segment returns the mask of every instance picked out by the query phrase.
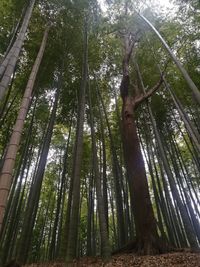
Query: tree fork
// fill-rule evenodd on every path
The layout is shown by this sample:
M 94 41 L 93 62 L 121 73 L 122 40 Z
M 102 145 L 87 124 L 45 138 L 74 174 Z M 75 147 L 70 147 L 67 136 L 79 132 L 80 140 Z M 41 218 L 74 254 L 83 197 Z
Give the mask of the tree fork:
M 136 228 L 136 244 L 135 242 L 136 250 L 141 254 L 154 254 L 164 252 L 165 248 L 158 235 L 156 221 L 154 215 L 149 193 L 147 180 L 144 163 L 136 128 L 134 111 L 135 111 L 137 104 L 139 104 L 149 97 L 159 88 L 161 81 L 146 94 L 133 97 L 129 95 L 130 78 L 129 77 L 129 61 L 134 45 L 134 41 L 130 42 L 129 43 L 126 36 L 124 41 L 125 45 L 125 49 L 123 63 L 123 76 L 120 88 L 121 97 L 123 102 L 122 107 L 122 136 L 125 160 L 129 184 L 132 207 L 134 206 L 133 210 Z

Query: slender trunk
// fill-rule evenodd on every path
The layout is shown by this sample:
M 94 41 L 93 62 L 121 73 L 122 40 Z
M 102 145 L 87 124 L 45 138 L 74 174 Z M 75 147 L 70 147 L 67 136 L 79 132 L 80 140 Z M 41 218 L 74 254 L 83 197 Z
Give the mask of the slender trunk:
M 170 139 L 170 144 L 169 148 L 171 148 L 170 154 L 171 158 L 172 165 L 173 165 L 176 176 L 180 185 L 180 192 L 182 192 L 183 196 L 182 198 L 185 200 L 185 207 L 187 207 L 188 212 L 190 216 L 191 221 L 193 225 L 198 241 L 200 241 L 200 225 L 194 211 L 195 205 L 196 207 L 196 203 L 195 201 L 193 202 L 194 208 L 192 206 L 191 199 L 189 196 L 188 191 L 189 191 L 192 198 L 193 198 L 192 196 L 193 192 L 191 192 L 190 188 L 187 183 L 185 184 L 179 168 L 178 162 L 175 160 L 174 159 L 174 155 L 176 155 L 176 151 L 174 145 Z M 196 212 L 198 213 L 198 208 L 197 206 Z M 177 154 L 176 158 L 179 159 L 178 155 Z M 168 137 L 171 138 L 171 135 Z
M 161 146 L 157 145 L 157 157 L 160 168 L 161 175 L 162 177 L 162 181 L 165 194 L 166 202 L 169 214 L 169 216 L 171 224 L 171 228 L 173 232 L 176 239 L 177 243 L 179 247 L 186 247 L 188 246 L 187 241 L 185 237 L 185 233 L 182 230 L 182 222 L 180 219 L 180 217 L 175 208 L 176 203 L 174 204 L 173 200 L 172 202 L 172 197 L 173 197 L 170 193 L 170 192 L 166 177 L 166 170 L 164 174 L 165 166 L 161 158 L 160 147 Z M 154 162 L 154 167 L 155 165 L 155 160 Z M 163 189 L 160 189 L 161 192 Z
M 197 192 L 195 187 L 193 183 L 194 182 L 190 180 L 190 176 L 188 168 L 185 163 L 181 153 L 178 146 L 177 141 L 175 139 L 174 134 L 172 137 L 172 142 L 175 148 L 176 155 L 177 155 L 179 163 L 185 179 L 185 181 L 189 190 L 193 203 L 193 204 L 196 208 L 196 210 L 200 218 L 200 212 L 197 207 L 199 204 L 200 206 L 200 200 L 199 200 Z M 195 200 L 194 199 L 195 196 Z M 196 202 L 194 201 L 196 200 Z
M 8 112 L 8 107 L 7 109 L 9 98 L 13 87 L 14 79 L 15 81 L 16 71 L 14 70 L 13 76 L 9 87 L 8 90 L 7 94 L 4 101 L 3 100 L 2 106 L 0 103 L 0 121 L 1 123 L 0 126 L 1 124 L 0 128 L 2 128 L 3 124 L 4 121 Z M 15 96 L 18 94 L 18 90 L 17 93 Z
M 5 113 L 3 114 L 2 112 L 1 114 L 2 116 L 0 118 L 0 129 L 1 131 L 4 125 L 5 119 L 6 121 L 7 116 L 12 109 L 13 106 L 18 96 L 19 92 L 19 90 L 16 90 L 16 92 L 14 96 L 10 102 L 10 103 L 4 103 L 8 106 L 7 107 L 6 106 L 4 112 L 3 109 L 1 110 Z M 7 102 L 7 101 L 9 98 L 10 91 L 9 91 L 6 97 L 5 102 Z M 3 108 L 4 108 L 3 106 L 2 109 Z
M 24 6 L 21 13 L 20 18 L 19 18 L 17 23 L 15 27 L 13 29 L 10 35 L 12 35 L 7 48 L 4 54 L 4 56 L 2 60 L 0 62 L 0 66 L 1 64 L 8 54 L 11 48 L 12 47 L 16 37 L 17 33 L 19 30 L 21 22 L 25 14 L 26 10 L 26 6 Z
M 26 193 L 27 195 L 26 190 L 28 181 L 28 177 L 30 169 L 31 163 L 33 157 L 33 153 L 31 153 L 31 156 L 28 160 L 27 164 L 28 164 L 26 176 L 22 178 L 24 183 L 22 188 L 19 184 L 16 194 L 17 193 L 20 194 L 18 202 L 16 207 L 16 211 L 14 210 L 13 209 L 14 213 L 10 215 L 12 215 L 14 219 L 12 221 L 12 225 L 10 225 L 10 229 L 9 229 L 12 236 L 10 237 L 12 238 L 7 237 L 7 239 L 9 242 L 9 252 L 7 256 L 7 259 L 15 258 L 16 256 L 16 251 L 18 247 L 18 232 L 21 225 L 22 218 L 25 204 L 26 198 L 27 200 Z M 21 192 L 18 191 L 20 190 Z
M 70 220 L 69 227 L 68 246 L 67 251 L 67 255 L 66 260 L 69 261 L 76 257 L 77 253 L 78 229 L 79 208 L 80 204 L 80 183 L 81 167 L 83 147 L 83 129 L 85 110 L 85 94 L 87 79 L 87 73 L 88 65 L 87 67 L 88 53 L 88 47 L 87 26 L 87 22 L 85 22 L 84 33 L 83 69 L 81 86 L 80 91 L 79 107 L 77 116 L 78 116 L 77 120 L 77 124 L 76 141 L 74 150 L 73 167 L 72 174 L 73 184 L 72 203 Z
M 150 22 L 149 20 L 142 15 L 137 12 L 138 15 L 142 18 L 145 23 L 149 25 L 149 26 L 158 37 L 167 51 L 174 62 L 175 63 L 182 74 L 184 78 L 188 84 L 189 87 L 192 91 L 197 102 L 200 104 L 200 93 L 197 87 L 194 83 L 185 69 L 179 60 L 175 55 L 171 49 L 161 35 L 156 29 Z
M 32 236 L 33 229 L 37 212 L 39 201 L 41 189 L 46 163 L 52 135 L 54 123 L 55 123 L 56 113 L 58 102 L 60 89 L 60 85 L 59 84 L 55 95 L 55 99 L 47 131 L 45 136 L 39 163 L 37 169 L 34 179 L 34 183 L 30 191 L 29 197 L 27 205 L 27 211 L 26 209 L 23 225 L 23 229 L 20 242 L 18 254 L 18 259 L 21 263 L 25 263 L 27 259 L 30 244 Z
M 71 119 L 70 126 L 68 136 L 67 143 L 63 160 L 63 165 L 62 176 L 61 180 L 63 181 L 62 198 L 61 203 L 61 211 L 59 227 L 58 234 L 58 243 L 56 251 L 56 257 L 60 258 L 62 254 L 62 256 L 63 260 L 64 258 L 65 251 L 63 252 L 62 242 L 65 238 L 67 240 L 66 236 L 67 237 L 69 235 L 64 236 L 64 238 L 62 236 L 63 236 L 62 234 L 63 216 L 64 206 L 65 196 L 66 192 L 67 184 L 68 179 L 66 179 L 68 163 L 68 156 L 70 152 L 69 149 L 69 147 L 71 139 L 72 124 L 72 120 Z M 66 247 L 65 245 L 65 250 L 66 250 L 67 245 Z M 68 200 L 69 202 L 69 199 Z M 61 252 L 62 250 L 62 253 Z
M 36 59 L 29 78 L 22 101 L 20 109 L 13 130 L 7 149 L 6 156 L 5 156 L 0 178 L 0 231 L 2 224 L 5 210 L 8 196 L 12 182 L 12 175 L 15 163 L 17 153 L 20 142 L 24 124 L 26 116 L 28 112 L 35 80 L 39 69 L 40 65 L 44 52 L 47 40 L 48 34 L 48 27 L 44 34 L 44 35 L 39 52 Z
M 166 200 L 164 196 L 163 189 L 161 185 L 160 178 L 158 174 L 157 165 L 156 167 L 154 156 L 151 145 L 149 145 L 149 162 L 152 162 L 152 168 L 154 167 L 156 179 L 156 182 L 158 186 L 158 189 L 160 197 L 160 201 L 159 205 L 162 212 L 163 217 L 167 230 L 168 236 L 170 241 L 173 246 L 176 246 L 176 237 L 173 231 L 173 225 L 170 219 L 170 213 L 166 203 Z M 162 168 L 162 166 L 159 167 Z M 174 220 L 176 219 L 175 217 Z
M 158 189 L 157 189 L 155 177 L 153 170 L 153 168 L 152 164 L 150 160 L 150 151 L 149 146 L 147 141 L 147 148 L 146 146 L 147 152 L 144 148 L 143 141 L 142 143 L 142 138 L 143 137 L 139 136 L 140 138 L 140 142 L 142 146 L 142 147 L 148 167 L 151 177 L 152 184 L 154 196 L 155 198 L 156 212 L 157 210 L 158 223 L 159 229 L 161 233 L 162 237 L 164 237 L 166 240 L 166 235 L 164 230 L 163 221 L 161 214 L 160 205 L 161 202 Z M 143 130 L 146 131 L 146 129 Z
M 88 199 L 88 203 L 87 220 L 87 247 L 86 254 L 87 256 L 91 256 L 92 254 L 92 218 L 94 206 L 93 195 L 93 175 L 94 174 L 90 173 L 89 178 Z
M 108 232 L 109 230 L 109 224 L 108 207 L 108 201 L 107 184 L 107 158 L 106 151 L 105 136 L 103 122 L 102 116 L 100 110 L 100 106 L 99 108 L 100 123 L 101 131 L 102 148 L 103 160 L 103 172 L 102 170 L 103 178 L 103 195 L 105 211 L 106 221 Z
M 113 196 L 113 190 L 111 185 L 111 190 L 109 190 L 109 197 L 111 208 L 112 223 L 113 241 L 113 249 L 116 249 L 118 246 L 118 240 L 116 226 L 115 214 L 114 209 L 114 205 L 113 201 L 114 202 L 113 198 L 112 194 Z
M 163 148 L 162 142 L 158 131 L 156 125 L 156 123 L 151 110 L 150 106 L 148 105 L 150 117 L 152 122 L 153 127 L 155 136 L 158 143 L 160 154 L 161 157 L 163 162 L 166 173 L 167 173 L 168 179 L 172 193 L 173 196 L 176 201 L 180 211 L 184 226 L 187 236 L 189 242 L 191 247 L 195 249 L 198 249 L 198 245 L 195 234 L 186 210 L 183 204 L 178 191 L 175 184 L 174 180 L 173 175 L 169 166 L 167 158 Z
M 67 206 L 66 216 L 64 226 L 64 230 L 63 237 L 61 241 L 60 257 L 61 259 L 65 259 L 68 245 L 69 233 L 69 227 L 71 216 L 72 197 L 73 185 L 73 180 L 71 179 L 68 193 Z
M 95 134 L 94 123 L 93 110 L 91 101 L 90 86 L 89 88 L 89 98 L 90 118 L 91 131 L 92 143 L 93 165 L 94 167 L 95 180 L 97 196 L 97 203 L 99 219 L 100 234 L 101 242 L 101 253 L 104 260 L 108 260 L 110 256 L 111 251 L 109 242 L 107 225 L 106 221 L 105 210 L 104 204 L 102 191 L 101 188 L 101 184 L 99 168 L 98 163 L 97 151 Z
M 156 124 L 150 105 L 147 103 L 148 110 L 152 124 L 155 136 L 158 143 L 159 150 L 161 158 L 162 158 L 164 167 L 167 174 L 171 190 L 172 190 L 172 194 L 174 198 L 175 199 L 180 211 L 187 237 L 192 248 L 197 249 L 198 249 L 198 244 L 195 235 L 194 230 L 191 224 L 190 218 L 188 216 L 187 211 L 184 206 L 184 204 L 182 201 L 177 188 L 175 184 L 172 172 L 170 168 L 168 160 L 164 151 L 164 150 L 160 136 L 160 135 L 157 129 Z M 140 71 L 138 66 L 137 64 L 137 69 L 141 84 L 143 92 L 145 92 L 145 89 Z
M 166 89 L 169 91 L 175 105 L 182 119 L 189 134 L 195 145 L 198 150 L 199 154 L 200 152 L 200 138 L 199 134 L 195 128 L 195 127 L 184 110 L 182 105 L 180 101 L 178 99 L 175 94 L 170 87 L 170 86 L 167 82 L 165 78 L 164 77 L 164 81 Z
M 169 92 L 171 96 L 175 106 L 177 109 L 179 113 L 179 114 L 182 119 L 189 134 L 194 143 L 195 144 L 198 151 L 200 150 L 200 144 L 199 146 L 200 140 L 200 136 L 198 130 L 198 126 L 199 125 L 193 123 L 185 111 L 183 106 L 179 100 L 175 93 L 172 89 L 170 85 L 167 81 L 165 77 L 163 77 L 165 87 Z M 160 74 L 162 74 L 162 72 L 159 63 L 157 62 L 155 52 L 153 48 L 151 49 L 158 68 Z M 147 41 L 150 46 L 150 43 L 148 39 L 147 40 Z M 198 109 L 197 111 L 197 117 L 198 115 Z M 195 108 L 197 109 L 196 105 Z M 196 129 L 195 126 L 196 125 Z
M 30 142 L 32 135 L 33 125 L 33 121 L 35 113 L 33 110 L 33 113 L 31 121 L 28 132 L 26 134 L 26 142 L 23 148 L 21 157 L 19 161 L 18 168 L 16 172 L 9 199 L 6 210 L 3 222 L 0 238 L 1 247 L 7 248 L 11 247 L 10 243 L 12 242 L 12 238 L 11 237 L 14 233 L 14 229 L 16 218 L 17 208 L 19 204 L 22 184 L 22 180 L 24 179 L 25 171 L 26 173 L 28 168 L 30 159 L 32 156 L 32 146 L 30 146 Z M 6 237 L 7 246 L 3 244 L 3 240 Z M 4 251 L 6 255 L 9 249 L 5 249 Z M 5 262 L 4 259 L 3 262 Z
M 0 67 L 0 76 L 1 80 L 0 85 L 0 101 L 4 96 L 6 91 L 12 77 L 20 52 L 24 42 L 26 33 L 28 26 L 32 13 L 35 2 L 35 0 L 31 0 L 26 12 L 19 34 L 17 38 Z
M 52 230 L 52 234 L 49 246 L 49 253 L 48 259 L 52 261 L 53 260 L 55 260 L 55 255 L 57 243 L 57 237 L 58 226 L 60 211 L 61 208 L 62 192 L 64 184 L 64 180 L 60 177 L 60 185 L 58 185 L 57 196 L 56 206 L 55 217 L 53 224 Z
M 123 206 L 122 191 L 121 193 L 120 179 L 122 180 L 123 178 L 116 152 L 116 151 L 112 134 L 111 129 L 108 118 L 105 105 L 102 97 L 99 90 L 98 91 L 99 97 L 100 99 L 104 114 L 108 130 L 109 137 L 110 141 L 110 147 L 112 158 L 112 166 L 114 178 L 115 191 L 115 195 L 117 214 L 117 221 L 118 229 L 119 243 L 118 241 L 119 247 L 120 247 L 124 245 L 127 238 L 126 239 L 124 220 Z

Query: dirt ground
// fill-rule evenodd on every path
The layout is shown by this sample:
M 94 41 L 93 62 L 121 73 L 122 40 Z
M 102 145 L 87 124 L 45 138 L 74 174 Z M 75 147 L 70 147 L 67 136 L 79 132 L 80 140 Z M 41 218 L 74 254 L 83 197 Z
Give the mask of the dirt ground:
M 74 261 L 71 265 L 67 265 L 63 263 L 41 264 L 32 264 L 27 266 L 32 267 L 87 267 L 85 266 L 94 267 L 104 267 L 102 266 L 109 267 L 127 267 L 131 266 L 136 267 L 169 267 L 173 266 L 180 267 L 200 267 L 200 253 L 188 253 L 183 252 L 179 253 L 172 253 L 160 255 L 152 256 L 137 256 L 133 254 L 125 254 L 117 255 L 113 256 L 109 263 L 104 264 L 100 258 L 92 258 L 88 257 L 82 258 L 78 261 Z

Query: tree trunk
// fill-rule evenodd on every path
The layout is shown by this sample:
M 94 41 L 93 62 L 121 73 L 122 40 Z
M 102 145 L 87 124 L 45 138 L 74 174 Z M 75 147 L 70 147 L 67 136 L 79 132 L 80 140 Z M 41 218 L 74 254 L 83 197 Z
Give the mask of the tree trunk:
M 53 132 L 53 128 L 55 121 L 58 102 L 60 89 L 60 85 L 59 84 L 55 95 L 55 99 L 47 131 L 46 132 L 39 162 L 36 173 L 34 178 L 34 182 L 30 190 L 29 198 L 28 200 L 27 207 L 24 218 L 23 226 L 23 230 L 21 236 L 21 237 L 18 254 L 18 260 L 22 263 L 24 264 L 27 260 L 29 248 L 32 236 L 33 229 L 37 212 L 37 211 L 42 184 L 47 158 L 51 140 L 51 137 Z
M 188 133 L 193 141 L 199 153 L 200 153 L 200 137 L 198 132 L 193 124 L 190 120 L 181 103 L 178 99 L 175 94 L 172 90 L 170 86 L 167 82 L 165 78 L 164 77 L 164 81 L 166 89 L 169 91 L 175 105 L 179 113 L 181 118 L 183 121 L 188 132 Z
M 175 55 L 171 49 L 163 38 L 153 25 L 151 24 L 149 20 L 142 15 L 137 12 L 137 13 L 149 27 L 150 27 L 160 40 L 174 62 L 182 74 L 192 92 L 196 100 L 200 105 L 200 93 L 197 87 L 194 83 L 184 67 L 183 66 L 179 60 Z
M 150 106 L 148 106 L 149 108 L 149 112 L 150 116 L 153 126 L 155 136 L 158 143 L 159 150 L 160 156 L 163 162 L 164 167 L 167 174 L 168 179 L 172 193 L 173 197 L 175 200 L 177 204 L 180 211 L 184 226 L 187 236 L 188 240 L 192 249 L 198 249 L 198 245 L 195 234 L 185 207 L 181 199 L 177 188 L 174 180 L 172 172 L 168 163 L 167 157 L 166 157 L 162 143 L 159 133 L 156 127 L 156 123 L 151 110 Z
M 23 130 L 25 120 L 29 107 L 32 95 L 32 91 L 34 86 L 34 84 L 40 65 L 44 52 L 47 40 L 48 34 L 48 27 L 44 34 L 43 40 L 42 41 L 41 46 L 36 59 L 30 75 L 25 91 L 22 101 L 18 116 L 8 145 L 6 154 L 0 178 L 0 231 L 2 224 L 8 196 L 12 182 L 12 175 L 15 163 L 15 161 Z
M 87 243 L 86 254 L 87 256 L 91 256 L 92 254 L 92 220 L 94 209 L 93 189 L 93 173 L 91 172 L 89 176 L 89 180 L 88 197 L 88 202 L 87 219 Z
M 90 87 L 89 88 L 89 98 L 90 118 L 91 132 L 92 144 L 92 148 L 93 162 L 95 179 L 97 198 L 97 204 L 99 220 L 100 233 L 101 243 L 101 253 L 104 260 L 109 260 L 111 251 L 109 242 L 107 225 L 106 220 L 105 209 L 101 187 L 100 173 L 99 171 L 98 160 L 96 142 L 95 134 L 94 123 L 93 113 L 91 100 Z
M 19 55 L 25 39 L 25 36 L 28 26 L 32 13 L 35 2 L 35 0 L 31 0 L 26 12 L 20 31 L 18 36 L 12 47 L 5 58 L 0 67 L 0 76 L 1 80 L 0 85 L 0 101 L 4 96 L 6 91 L 12 77 Z
M 123 134 L 124 154 L 127 172 L 130 191 L 131 201 L 134 208 L 133 212 L 134 216 L 136 230 L 137 248 L 139 253 L 146 254 L 151 254 L 159 252 L 160 248 L 159 240 L 157 232 L 156 223 L 154 216 L 149 194 L 148 187 L 147 178 L 145 172 L 145 168 L 140 147 L 139 140 L 137 134 L 134 115 L 132 102 L 131 98 L 128 96 L 123 99 L 122 114 L 122 128 Z
M 29 127 L 28 131 L 26 134 L 26 142 L 23 147 L 23 149 L 21 152 L 21 156 L 15 176 L 14 180 L 10 194 L 5 214 L 1 231 L 0 240 L 0 247 L 3 251 L 2 262 L 6 264 L 6 258 L 9 254 L 14 243 L 14 237 L 16 233 L 16 229 L 19 222 L 19 214 L 18 209 L 20 206 L 21 198 L 21 194 L 23 182 L 24 177 L 25 173 L 27 174 L 29 169 L 30 163 L 30 161 L 32 157 L 32 145 L 30 145 L 30 141 L 33 136 L 33 124 L 35 112 L 35 106 L 34 108 L 31 121 Z
M 85 110 L 85 94 L 87 79 L 87 73 L 88 65 L 87 67 L 88 53 L 88 49 L 87 26 L 87 22 L 85 22 L 84 33 L 83 69 L 81 86 L 80 90 L 79 107 L 77 117 L 77 124 L 76 141 L 74 149 L 73 167 L 72 174 L 73 183 L 72 202 L 69 230 L 68 242 L 67 255 L 66 260 L 69 261 L 76 257 L 77 253 L 78 231 L 78 226 L 80 199 L 80 183 L 81 167 L 83 147 L 83 129 Z
M 8 54 L 10 50 L 13 45 L 14 42 L 16 38 L 16 36 L 20 28 L 20 25 L 23 18 L 25 14 L 27 6 L 26 7 L 26 3 L 21 12 L 20 18 L 18 20 L 16 25 L 14 26 L 10 35 L 11 36 L 10 39 L 8 46 L 5 52 L 3 57 L 0 61 L 0 66 L 1 64 Z
M 58 232 L 58 242 L 56 250 L 56 257 L 59 258 L 60 258 L 62 254 L 62 259 L 66 258 L 65 257 L 65 251 L 67 246 L 65 246 L 63 254 L 60 252 L 63 250 L 62 243 L 63 239 L 65 239 L 62 234 L 63 219 L 64 203 L 66 198 L 65 197 L 67 185 L 68 180 L 68 176 L 66 179 L 68 163 L 68 155 L 70 154 L 69 147 L 71 139 L 72 123 L 72 118 L 70 124 L 70 125 L 67 142 L 63 159 L 63 166 L 61 182 L 62 180 L 63 182 L 62 196 L 61 203 L 61 212 L 59 225 Z M 67 234 L 66 236 L 68 236 Z M 69 199 L 68 200 L 69 202 Z
M 104 115 L 108 130 L 108 133 L 110 141 L 110 147 L 112 158 L 112 168 L 114 177 L 115 195 L 116 206 L 117 216 L 118 236 L 119 236 L 118 245 L 119 243 L 118 247 L 120 247 L 124 245 L 127 238 L 126 239 L 124 220 L 123 203 L 122 192 L 120 184 L 120 179 L 122 180 L 123 178 L 121 170 L 119 164 L 112 134 L 105 105 L 102 97 L 98 88 L 98 92 L 101 103 L 103 110 Z
M 154 215 L 149 193 L 147 180 L 144 163 L 140 147 L 139 138 L 138 139 L 135 118 L 135 114 L 134 114 L 137 104 L 142 103 L 137 101 L 137 93 L 133 99 L 129 92 L 130 81 L 129 74 L 129 62 L 135 42 L 134 40 L 130 40 L 128 34 L 124 36 L 124 48 L 125 46 L 124 56 L 122 64 L 123 70 L 123 75 L 120 87 L 120 91 L 122 100 L 122 135 L 124 154 L 130 192 L 131 204 L 133 209 L 136 231 L 136 245 L 138 253 L 147 254 L 152 254 L 162 252 L 163 248 L 163 244 L 161 244 L 157 231 L 156 222 Z M 151 95 L 154 91 L 156 87 L 155 87 L 150 91 L 151 93 L 142 97 L 142 101 Z
M 107 161 L 106 148 L 105 137 L 103 121 L 101 112 L 100 111 L 100 107 L 99 107 L 100 125 L 101 136 L 102 146 L 102 158 L 103 164 L 102 168 L 103 184 L 103 195 L 105 211 L 106 221 L 108 232 L 109 234 L 109 223 L 108 200 L 108 195 L 107 190 L 108 192 L 107 181 Z M 99 102 L 98 103 L 99 105 Z

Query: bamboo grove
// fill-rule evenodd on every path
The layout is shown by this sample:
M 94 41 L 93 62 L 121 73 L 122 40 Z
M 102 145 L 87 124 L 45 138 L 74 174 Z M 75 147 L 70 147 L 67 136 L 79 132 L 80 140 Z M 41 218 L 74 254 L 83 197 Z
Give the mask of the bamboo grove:
M 200 115 L 199 111 L 200 95 L 199 89 L 200 55 L 199 35 L 200 10 L 199 1 L 174 1 L 174 8 L 178 12 L 170 17 L 160 13 L 152 1 L 137 1 L 115 0 L 104 1 L 90 0 L 76 0 L 72 1 L 60 0 L 15 0 L 11 1 L 1 0 L 0 7 L 1 20 L 0 31 L 0 262 L 1 266 L 13 259 L 23 263 L 53 261 L 70 261 L 76 257 L 101 255 L 103 259 L 108 260 L 112 252 L 127 250 L 142 254 L 157 254 L 180 248 L 189 248 L 198 252 L 200 244 L 200 157 Z

